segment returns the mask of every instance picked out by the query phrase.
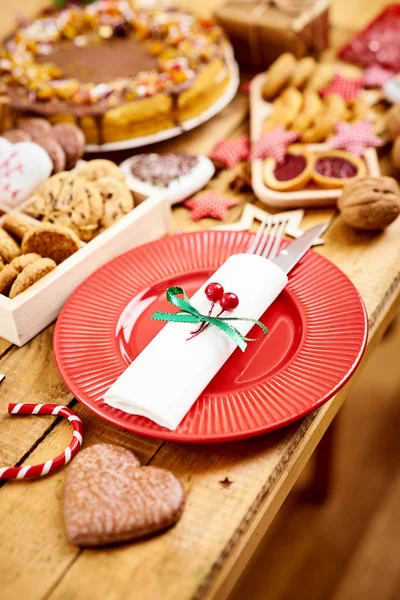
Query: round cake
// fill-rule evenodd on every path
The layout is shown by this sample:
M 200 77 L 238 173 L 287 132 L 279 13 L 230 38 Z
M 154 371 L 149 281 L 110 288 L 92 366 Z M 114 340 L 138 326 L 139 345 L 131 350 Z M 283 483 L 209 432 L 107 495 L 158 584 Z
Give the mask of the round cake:
M 202 113 L 224 94 L 230 81 L 231 48 L 221 29 L 211 20 L 197 18 L 180 10 L 142 9 L 129 0 L 101 0 L 85 6 L 72 6 L 59 11 L 47 9 L 34 20 L 19 27 L 5 42 L 0 51 L 0 75 L 7 88 L 12 106 L 18 113 L 44 115 L 53 122 L 72 121 L 81 127 L 88 143 L 100 144 L 149 135 L 175 126 Z

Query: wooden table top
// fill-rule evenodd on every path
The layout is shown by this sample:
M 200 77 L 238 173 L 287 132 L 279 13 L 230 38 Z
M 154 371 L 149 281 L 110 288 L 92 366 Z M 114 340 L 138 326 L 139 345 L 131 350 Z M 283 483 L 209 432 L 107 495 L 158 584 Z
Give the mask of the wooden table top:
M 208 446 L 187 446 L 142 438 L 119 430 L 95 417 L 74 400 L 61 381 L 53 358 L 52 345 L 53 325 L 20 349 L 0 339 L 0 372 L 7 376 L 0 386 L 0 465 L 36 464 L 54 456 L 70 442 L 70 425 L 53 417 L 12 418 L 6 415 L 8 402 L 51 402 L 70 406 L 82 417 L 85 427 L 85 446 L 99 441 L 121 444 L 133 450 L 142 462 L 170 469 L 181 479 L 187 492 L 187 504 L 181 522 L 160 537 L 111 549 L 81 550 L 68 543 L 64 530 L 62 507 L 64 471 L 40 480 L 4 483 L 0 490 L 0 520 L 2 527 L 0 562 L 2 598 L 99 599 L 181 600 L 226 597 L 316 446 L 345 399 L 348 386 L 329 402 L 300 422 L 279 432 L 239 443 Z M 322 221 L 330 222 L 324 245 L 316 250 L 332 261 L 350 277 L 365 301 L 371 328 L 366 359 L 399 308 L 400 262 L 400 218 L 382 234 L 359 233 L 347 228 L 333 209 L 307 211 L 303 228 Z M 207 152 L 220 138 L 237 135 L 247 129 L 248 98 L 240 92 L 231 105 L 209 123 L 179 139 L 159 145 L 160 149 Z M 375 0 L 335 0 L 332 19 L 338 24 L 334 33 L 335 43 L 349 36 L 348 24 L 357 29 L 389 2 Z M 32 14 L 44 1 L 18 0 L 2 10 L 2 29 L 9 29 L 15 8 Z M 215 221 L 207 218 L 193 225 L 185 208 L 174 209 L 174 229 L 192 230 L 215 226 Z M 237 220 L 245 201 L 254 201 L 254 196 L 241 196 L 241 206 L 230 210 L 229 221 Z M 231 174 L 224 173 L 210 184 L 217 189 L 224 188 Z M 206 11 L 222 3 L 215 0 L 202 0 L 202 9 Z M 390 172 L 388 161 L 384 157 L 381 169 Z M 229 487 L 220 484 L 226 477 L 232 482 Z

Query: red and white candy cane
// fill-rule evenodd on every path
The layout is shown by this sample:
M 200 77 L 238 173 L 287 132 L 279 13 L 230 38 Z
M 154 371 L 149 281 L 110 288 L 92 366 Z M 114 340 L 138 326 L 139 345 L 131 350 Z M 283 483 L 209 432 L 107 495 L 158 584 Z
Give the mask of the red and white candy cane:
M 55 458 L 38 465 L 17 467 L 0 467 L 0 479 L 16 479 L 35 478 L 47 475 L 52 473 L 69 463 L 81 448 L 83 440 L 83 425 L 81 419 L 70 409 L 61 405 L 53 404 L 30 404 L 26 403 L 12 404 L 8 404 L 8 413 L 11 415 L 48 415 L 61 416 L 67 419 L 71 423 L 73 430 L 73 437 L 71 442 L 67 448 L 59 455 Z

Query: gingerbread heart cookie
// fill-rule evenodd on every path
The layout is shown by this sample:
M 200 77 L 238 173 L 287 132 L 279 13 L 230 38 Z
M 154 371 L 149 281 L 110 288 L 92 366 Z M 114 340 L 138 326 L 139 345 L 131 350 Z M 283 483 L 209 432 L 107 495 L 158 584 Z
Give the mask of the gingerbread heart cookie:
M 67 534 L 71 542 L 80 546 L 99 546 L 132 540 L 164 530 L 177 522 L 183 512 L 185 493 L 180 481 L 169 471 L 154 467 L 142 467 L 134 454 L 125 448 L 110 444 L 97 444 L 83 451 L 77 456 L 68 469 L 66 479 L 64 497 L 64 515 Z

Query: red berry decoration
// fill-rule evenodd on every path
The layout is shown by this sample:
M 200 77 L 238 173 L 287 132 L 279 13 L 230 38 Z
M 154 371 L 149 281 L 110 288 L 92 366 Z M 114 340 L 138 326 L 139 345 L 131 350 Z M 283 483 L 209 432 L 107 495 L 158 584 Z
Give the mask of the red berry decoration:
M 216 282 L 212 282 L 206 287 L 205 292 L 205 293 L 207 297 L 210 301 L 215 302 L 220 301 L 224 294 L 224 289 L 222 285 Z
M 239 304 L 239 300 L 237 295 L 231 292 L 225 292 L 220 300 L 221 309 L 226 310 L 232 310 L 236 308 Z

